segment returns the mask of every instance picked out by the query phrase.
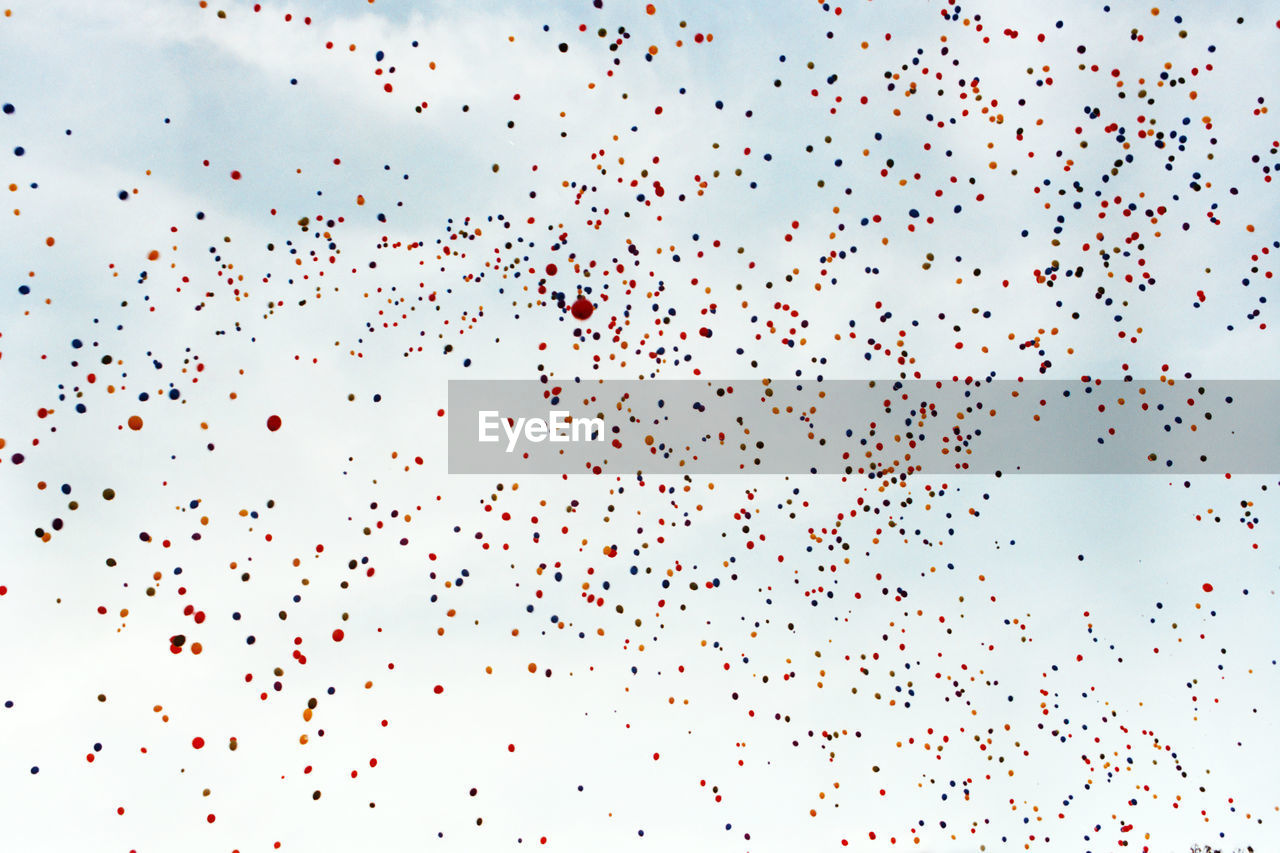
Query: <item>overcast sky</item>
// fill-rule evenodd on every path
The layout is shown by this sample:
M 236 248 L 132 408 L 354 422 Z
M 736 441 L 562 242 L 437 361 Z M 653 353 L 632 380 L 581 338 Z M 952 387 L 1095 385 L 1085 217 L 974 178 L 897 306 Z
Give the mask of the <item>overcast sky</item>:
M 1271 113 L 1280 27 L 1267 4 L 955 5 L 933 2 L 433 4 L 308 0 L 304 4 L 16 0 L 0 20 L 0 155 L 7 198 L 0 256 L 0 846 L 17 850 L 519 850 L 1023 850 L 1186 849 L 1195 840 L 1265 850 L 1280 842 L 1277 729 L 1275 471 L 1196 475 L 990 476 L 929 469 L 896 478 L 785 476 L 449 476 L 447 380 L 702 379 L 741 383 L 851 379 L 1280 379 L 1272 328 L 1280 129 Z M 847 427 L 874 444 L 906 428 L 867 417 Z

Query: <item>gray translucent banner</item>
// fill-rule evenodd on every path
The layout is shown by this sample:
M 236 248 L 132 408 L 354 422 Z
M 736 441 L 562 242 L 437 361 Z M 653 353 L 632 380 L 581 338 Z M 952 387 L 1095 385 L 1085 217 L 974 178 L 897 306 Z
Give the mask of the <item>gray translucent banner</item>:
M 600 474 L 818 474 L 893 479 L 909 475 L 1004 474 L 1254 474 L 1280 472 L 1280 380 L 1002 380 L 986 382 L 958 380 L 882 380 L 774 381 L 758 380 L 449 381 L 448 460 L 450 474 L 523 475 Z

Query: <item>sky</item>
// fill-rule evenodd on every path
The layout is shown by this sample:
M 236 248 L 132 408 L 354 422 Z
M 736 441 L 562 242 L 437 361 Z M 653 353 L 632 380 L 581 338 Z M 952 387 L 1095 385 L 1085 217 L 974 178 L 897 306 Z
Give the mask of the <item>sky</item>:
M 498 379 L 570 388 L 604 379 L 598 402 L 622 412 L 626 382 L 696 381 L 750 391 L 839 380 L 967 382 L 1001 390 L 1113 380 L 1170 391 L 1208 381 L 1280 379 L 1269 309 L 1274 296 L 1280 128 L 1269 110 L 1280 71 L 1280 22 L 1267 4 L 770 3 L 182 2 L 11 0 L 0 18 L 0 157 L 4 161 L 0 312 L 0 835 L 12 850 L 518 850 L 1186 850 L 1193 842 L 1265 851 L 1280 842 L 1277 639 L 1275 423 L 1259 408 L 1257 464 L 1193 474 L 1096 473 L 1084 463 L 1049 476 L 909 465 L 908 441 L 982 440 L 972 412 L 871 412 L 836 425 L 884 466 L 845 475 L 646 472 L 457 474 L 449 382 L 510 407 Z M 1149 448 L 1171 456 L 1217 400 L 1159 411 Z M 1007 413 L 992 434 L 1015 449 L 1023 423 Z M 1044 407 L 1045 429 L 1068 429 L 1059 407 Z

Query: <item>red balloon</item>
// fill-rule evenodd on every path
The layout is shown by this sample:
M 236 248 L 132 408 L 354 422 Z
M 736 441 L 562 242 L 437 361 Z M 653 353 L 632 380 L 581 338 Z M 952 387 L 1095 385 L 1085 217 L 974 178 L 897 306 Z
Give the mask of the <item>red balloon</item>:
M 282 425 L 282 421 L 279 416 L 272 414 L 267 420 L 267 428 L 271 431 L 276 431 L 280 429 Z
M 584 297 L 579 297 L 571 307 L 571 312 L 574 318 L 581 321 L 584 321 L 590 318 L 594 311 L 594 307 L 590 301 Z

